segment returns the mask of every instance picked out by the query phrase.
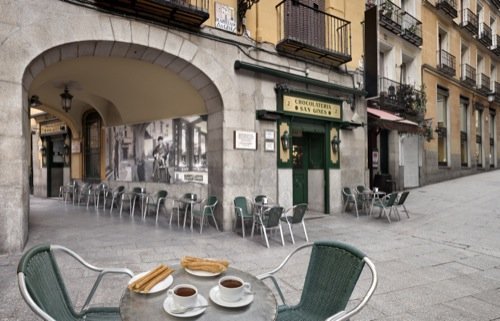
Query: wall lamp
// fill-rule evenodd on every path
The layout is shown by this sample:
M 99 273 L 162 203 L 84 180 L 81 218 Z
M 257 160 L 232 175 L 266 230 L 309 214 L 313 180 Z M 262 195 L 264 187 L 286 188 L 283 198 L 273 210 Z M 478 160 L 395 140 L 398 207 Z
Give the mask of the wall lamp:
M 29 99 L 29 103 L 30 107 L 36 107 L 40 105 L 41 105 L 41 103 L 39 99 L 39 96 L 35 95 L 32 95 Z
M 337 152 L 339 150 L 339 146 L 341 142 L 341 141 L 336 134 L 331 141 L 332 150 L 333 152 Z
M 494 101 L 495 99 L 495 92 L 490 92 L 492 93 L 488 93 L 487 98 L 488 102 L 490 103 Z
M 66 112 L 69 112 L 70 108 L 71 110 L 71 105 L 73 96 L 69 93 L 67 86 L 65 86 L 64 92 L 60 94 L 61 100 L 62 109 Z
M 285 130 L 282 135 L 281 138 L 281 142 L 283 150 L 286 151 L 289 149 L 290 145 L 289 138 L 290 140 L 289 134 L 287 130 Z

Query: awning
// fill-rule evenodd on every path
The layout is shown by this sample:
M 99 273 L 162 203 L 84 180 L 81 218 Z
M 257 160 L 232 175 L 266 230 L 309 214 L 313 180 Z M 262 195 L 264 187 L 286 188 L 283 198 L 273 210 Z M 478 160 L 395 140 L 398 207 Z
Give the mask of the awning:
M 367 107 L 367 111 L 369 119 L 369 126 L 373 126 L 385 129 L 392 130 L 397 130 L 398 132 L 413 133 L 421 133 L 422 129 L 417 123 L 383 110 Z

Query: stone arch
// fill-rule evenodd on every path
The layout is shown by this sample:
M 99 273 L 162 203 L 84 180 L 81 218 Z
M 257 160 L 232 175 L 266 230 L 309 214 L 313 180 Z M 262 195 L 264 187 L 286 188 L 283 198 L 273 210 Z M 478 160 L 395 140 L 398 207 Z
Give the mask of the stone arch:
M 149 60 L 166 68 L 176 67 L 181 77 L 186 77 L 203 98 L 209 115 L 209 128 L 217 137 L 217 146 L 212 150 L 222 159 L 223 105 L 226 100 L 237 101 L 237 92 L 231 91 L 234 75 L 225 69 L 218 58 L 191 39 L 196 35 L 185 34 L 140 22 L 85 9 L 60 1 L 41 0 L 32 6 L 24 7 L 22 2 L 11 2 L 3 8 L 6 17 L 0 47 L 4 58 L 0 62 L 1 75 L 0 106 L 3 110 L 2 119 L 6 125 L 0 131 L 4 151 L 11 151 L 0 163 L 3 172 L 8 173 L 0 186 L 1 195 L 8 195 L 2 201 L 6 210 L 0 213 L 0 220 L 4 223 L 0 229 L 0 253 L 18 251 L 22 249 L 28 235 L 29 191 L 29 158 L 31 154 L 29 140 L 30 134 L 28 96 L 31 84 L 37 75 L 47 66 L 70 57 L 80 57 L 105 53 L 130 56 L 126 58 Z M 222 168 L 212 170 L 212 174 L 222 184 Z M 19 11 L 31 19 L 20 19 Z M 220 185 L 214 193 L 222 193 L 223 189 Z M 15 189 L 15 197 L 11 194 Z

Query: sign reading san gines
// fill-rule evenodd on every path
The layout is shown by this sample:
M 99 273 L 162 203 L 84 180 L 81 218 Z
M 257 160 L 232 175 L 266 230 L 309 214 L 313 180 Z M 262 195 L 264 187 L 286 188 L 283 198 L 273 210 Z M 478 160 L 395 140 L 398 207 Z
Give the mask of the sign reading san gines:
M 283 95 L 283 110 L 289 112 L 304 114 L 312 116 L 321 117 L 332 119 L 341 119 L 341 105 L 317 100 L 313 100 L 295 96 Z

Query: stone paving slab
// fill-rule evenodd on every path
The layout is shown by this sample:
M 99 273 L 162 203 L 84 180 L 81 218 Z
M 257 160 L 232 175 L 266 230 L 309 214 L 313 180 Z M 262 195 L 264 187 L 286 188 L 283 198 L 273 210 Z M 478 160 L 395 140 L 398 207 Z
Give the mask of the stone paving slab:
M 500 194 L 500 170 L 412 189 L 407 202 L 410 218 L 402 213 L 401 220 L 389 224 L 386 219 L 361 215 L 358 220 L 353 213 L 335 213 L 328 215 L 309 213 L 306 223 L 310 240 L 334 239 L 349 243 L 366 253 L 375 263 L 379 276 L 379 286 L 366 308 L 351 320 L 378 320 L 419 321 L 423 320 L 466 321 L 500 320 L 500 217 L 498 198 Z M 228 258 L 233 266 L 256 275 L 274 268 L 291 251 L 305 242 L 301 229 L 295 229 L 296 244 L 292 246 L 288 232 L 285 228 L 285 247 L 281 246 L 278 235 L 272 235 L 271 248 L 267 249 L 260 235 L 243 239 L 240 234 L 229 231 L 219 233 L 209 226 L 200 236 L 197 225 L 193 233 L 176 225 L 170 227 L 166 216 L 161 216 L 159 224 L 155 224 L 154 216 L 143 221 L 139 215 L 132 217 L 125 213 L 120 217 L 118 211 L 110 212 L 66 204 L 56 199 L 31 198 L 29 247 L 44 242 L 64 245 L 79 253 L 84 259 L 97 266 L 127 267 L 136 272 L 144 271 L 159 263 L 174 264 L 184 255 Z M 0 257 L 0 321 L 15 320 L 38 320 L 21 298 L 17 286 L 15 273 L 21 252 Z M 61 256 L 60 260 L 72 299 L 78 307 L 83 303 L 95 276 L 67 258 Z M 280 275 L 285 294 L 291 304 L 299 300 L 309 253 L 301 253 Z M 121 276 L 105 280 L 95 299 L 97 305 L 117 305 L 127 280 Z M 369 273 L 364 271 L 348 305 L 353 307 L 368 288 Z

